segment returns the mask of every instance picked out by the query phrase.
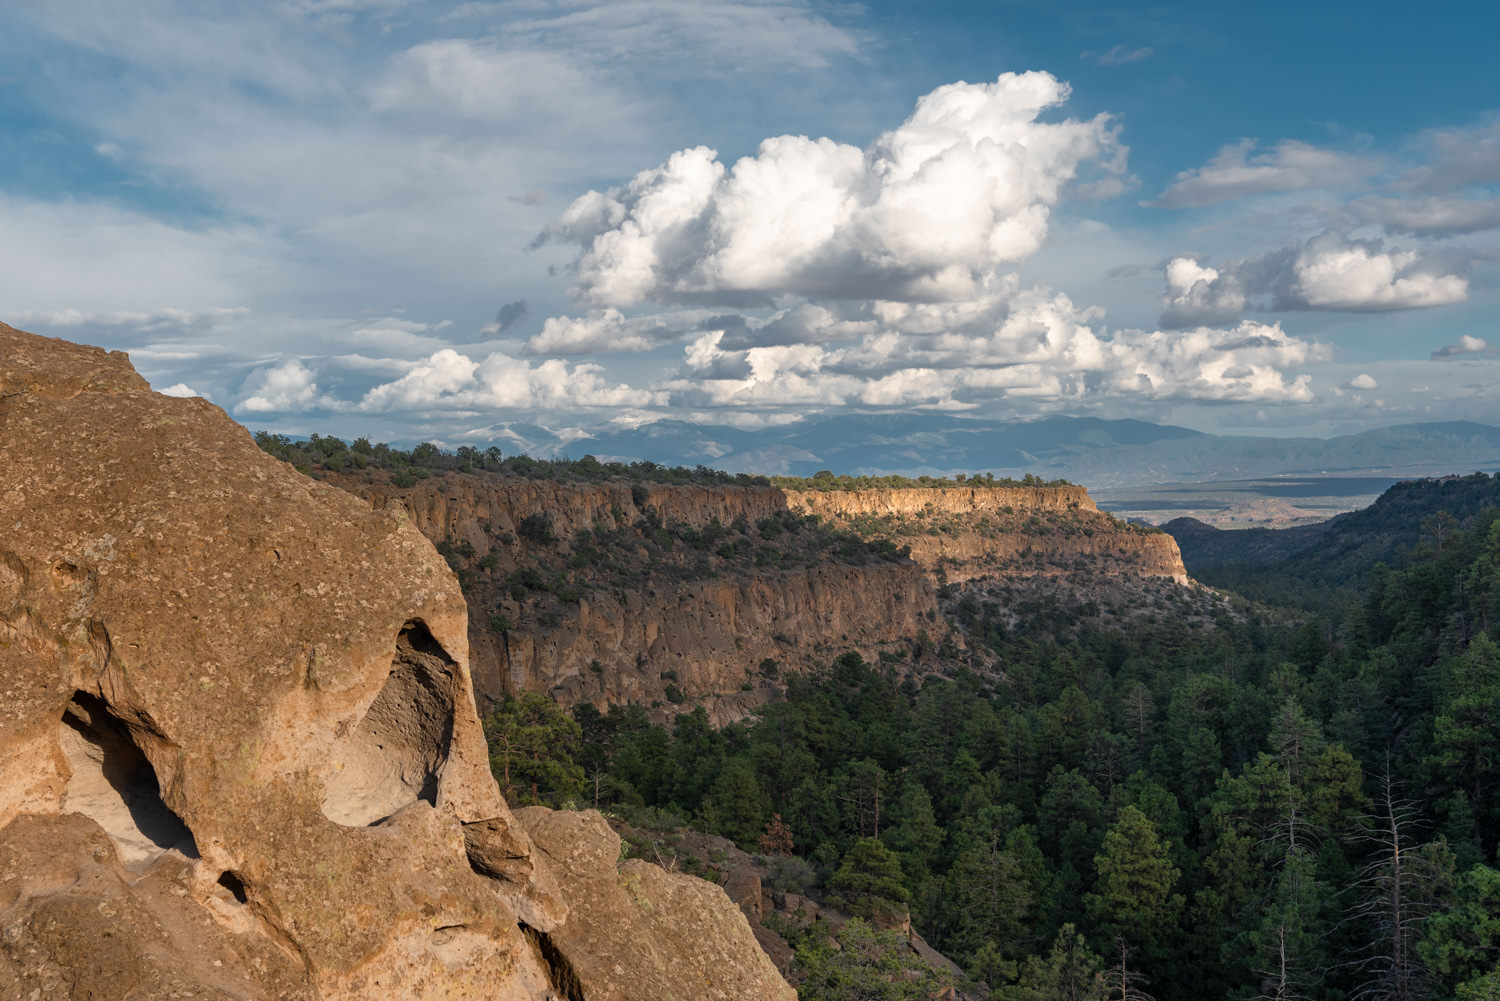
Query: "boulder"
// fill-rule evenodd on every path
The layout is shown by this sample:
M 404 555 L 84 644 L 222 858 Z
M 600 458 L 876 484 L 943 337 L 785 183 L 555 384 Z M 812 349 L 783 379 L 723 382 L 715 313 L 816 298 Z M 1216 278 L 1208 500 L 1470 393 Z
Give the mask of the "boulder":
M 557 980 L 577 985 L 576 998 L 591 1001 L 729 1001 L 756 998 L 795 1001 L 796 995 L 758 944 L 745 915 L 718 886 L 696 877 L 669 873 L 657 865 L 635 858 L 620 862 L 621 839 L 597 811 L 557 812 L 536 808 L 518 809 L 517 818 L 546 859 L 570 908 L 567 920 L 542 938 L 545 953 L 567 962 Z

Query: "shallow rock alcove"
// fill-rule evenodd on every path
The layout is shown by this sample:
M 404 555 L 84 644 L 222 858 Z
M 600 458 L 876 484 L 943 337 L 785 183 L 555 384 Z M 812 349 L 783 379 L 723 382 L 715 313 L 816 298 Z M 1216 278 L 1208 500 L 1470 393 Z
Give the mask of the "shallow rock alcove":
M 58 742 L 72 771 L 62 805 L 64 812 L 78 812 L 96 821 L 112 838 L 122 861 L 129 865 L 144 865 L 173 850 L 191 859 L 198 856 L 191 832 L 162 799 L 156 773 L 124 724 L 112 714 L 104 700 L 80 690 L 69 703 L 59 726 Z
M 439 781 L 450 752 L 455 709 L 454 690 L 458 680 L 455 663 L 420 622 L 408 622 L 400 632 L 391 669 L 383 687 L 353 734 L 337 746 L 333 771 L 326 783 L 322 811 L 327 818 L 345 826 L 377 825 L 406 806 L 419 801 L 436 804 Z

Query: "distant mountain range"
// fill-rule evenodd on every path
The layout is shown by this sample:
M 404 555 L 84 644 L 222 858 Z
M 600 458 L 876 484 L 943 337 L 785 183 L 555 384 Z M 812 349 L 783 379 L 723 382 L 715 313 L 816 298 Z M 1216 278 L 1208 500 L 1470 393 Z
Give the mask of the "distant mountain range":
M 737 472 L 808 475 L 823 469 L 850 474 L 942 475 L 983 472 L 1015 476 L 1030 473 L 1100 487 L 1247 479 L 1271 476 L 1371 476 L 1412 477 L 1500 469 L 1500 428 L 1469 422 L 1408 424 L 1326 439 L 1224 436 L 1140 421 L 1053 417 L 1030 422 L 987 421 L 940 414 L 846 414 L 811 418 L 790 425 L 749 430 L 668 420 L 635 427 L 603 430 L 581 437 L 533 425 L 511 424 L 495 441 L 504 450 L 543 456 L 592 454 L 603 460 L 649 460 L 668 465 L 705 465 Z

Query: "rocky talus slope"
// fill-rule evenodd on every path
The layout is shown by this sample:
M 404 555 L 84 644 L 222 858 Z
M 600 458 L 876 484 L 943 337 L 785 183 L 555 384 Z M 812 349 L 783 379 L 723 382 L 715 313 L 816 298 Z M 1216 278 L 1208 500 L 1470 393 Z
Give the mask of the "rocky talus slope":
M 794 998 L 760 948 L 740 911 L 712 884 L 619 859 L 619 841 L 595 813 L 509 812 L 490 774 L 469 677 L 466 607 L 454 576 L 401 508 L 372 508 L 267 456 L 216 406 L 153 394 L 123 356 L 0 327 L 0 827 L 0 998 L 457 999 Z

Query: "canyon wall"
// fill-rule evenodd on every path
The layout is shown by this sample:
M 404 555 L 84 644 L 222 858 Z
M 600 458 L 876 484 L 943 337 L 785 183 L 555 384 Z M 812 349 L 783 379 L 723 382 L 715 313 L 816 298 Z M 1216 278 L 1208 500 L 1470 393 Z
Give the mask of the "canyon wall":
M 479 474 L 439 475 L 407 488 L 397 487 L 387 478 L 364 479 L 353 473 L 333 480 L 338 485 L 368 498 L 377 508 L 395 500 L 405 507 L 421 531 L 433 540 L 461 539 L 488 553 L 492 537 L 518 533 L 521 521 L 529 515 L 544 514 L 550 519 L 553 532 L 563 540 L 572 539 L 578 531 L 602 527 L 613 530 L 633 525 L 651 507 L 663 522 L 676 522 L 700 529 L 715 520 L 727 525 L 742 517 L 753 523 L 788 509 L 783 492 L 767 487 L 642 484 L 643 503 L 637 505 L 630 482 L 589 483 Z
M 732 485 L 716 486 L 536 479 L 487 473 L 440 473 L 403 488 L 386 472 L 368 470 L 333 476 L 332 481 L 380 506 L 398 505 L 425 535 L 444 548 L 463 579 L 470 606 L 471 663 L 481 703 L 521 690 L 544 692 L 565 704 L 643 703 L 666 715 L 703 704 L 717 724 L 738 719 L 777 694 L 782 671 L 803 671 L 850 648 L 918 674 L 930 667 L 917 660 L 945 641 L 958 642 L 937 608 L 936 585 L 977 579 L 1088 580 L 1092 592 L 1144 578 L 1187 582 L 1175 542 L 1163 533 L 1126 525 L 1099 511 L 1082 486 L 951 487 L 818 491 Z M 821 549 L 800 560 L 783 561 L 784 523 L 820 540 Z M 847 557 L 851 537 L 874 545 L 891 540 L 884 558 Z M 520 580 L 555 580 L 548 593 L 515 585 Z M 612 571 L 597 549 L 600 538 L 615 546 Z M 722 538 L 737 547 L 738 559 L 716 556 Z M 894 555 L 896 545 L 910 549 L 910 560 Z M 708 532 L 715 542 L 694 552 Z M 665 532 L 666 551 L 655 545 Z
M 471 665 L 481 702 L 515 691 L 544 691 L 565 704 L 643 703 L 668 713 L 703 704 L 717 724 L 739 719 L 775 695 L 782 671 L 800 671 L 854 648 L 872 660 L 892 645 L 904 650 L 923 633 L 934 642 L 948 634 L 927 575 L 909 560 L 869 560 L 856 564 L 823 557 L 795 566 L 761 566 L 703 555 L 712 565 L 707 575 L 674 554 L 661 554 L 653 569 L 638 532 L 623 555 L 625 573 L 611 576 L 591 567 L 576 567 L 580 533 L 626 533 L 646 521 L 695 530 L 741 525 L 730 537 L 763 548 L 777 546 L 754 527 L 765 520 L 792 516 L 783 492 L 767 487 L 564 482 L 476 474 L 437 475 L 409 487 L 396 487 L 389 477 L 349 474 L 332 480 L 379 506 L 398 504 L 429 539 L 467 551 L 465 585 L 471 608 Z M 519 568 L 538 569 L 546 576 L 567 570 L 580 595 L 574 601 L 537 603 L 535 594 L 519 599 L 507 593 L 506 582 Z M 545 515 L 553 541 L 523 537 L 522 521 Z M 488 626 L 497 615 L 512 625 L 501 631 Z
M 530 810 L 513 817 L 492 778 L 469 677 L 466 605 L 454 575 L 400 507 L 375 508 L 267 456 L 215 405 L 153 394 L 123 356 L 0 327 L 0 722 L 0 996 L 11 998 L 209 998 L 218 1001 L 319 1001 L 688 997 L 792 1000 L 795 996 L 760 950 L 745 918 L 716 886 L 619 860 L 619 840 L 596 813 Z
M 824 515 L 850 517 L 858 515 L 887 516 L 915 516 L 926 513 L 958 514 L 966 516 L 1005 515 L 1021 512 L 1084 510 L 1098 511 L 1085 487 L 1063 483 L 1055 486 L 975 487 L 925 487 L 847 490 L 787 490 L 785 494 L 789 506 Z
M 758 667 L 769 658 L 779 671 L 798 671 L 854 648 L 873 660 L 885 646 L 906 643 L 923 630 L 941 636 L 947 630 L 938 616 L 931 583 L 909 563 L 854 567 L 832 564 L 796 571 L 752 572 L 682 585 L 667 581 L 649 583 L 637 591 L 581 599 L 576 614 L 552 629 L 477 636 L 478 661 L 491 649 L 506 690 L 545 691 L 564 703 L 652 702 L 671 696 L 668 685 L 681 692 L 683 700 L 707 706 L 714 720 L 727 723 L 763 703 L 773 688 Z

